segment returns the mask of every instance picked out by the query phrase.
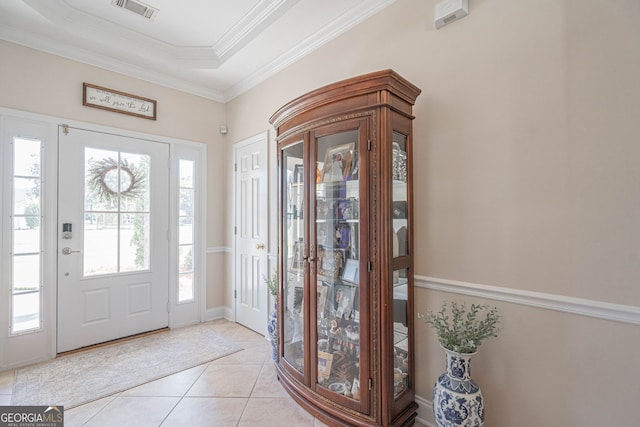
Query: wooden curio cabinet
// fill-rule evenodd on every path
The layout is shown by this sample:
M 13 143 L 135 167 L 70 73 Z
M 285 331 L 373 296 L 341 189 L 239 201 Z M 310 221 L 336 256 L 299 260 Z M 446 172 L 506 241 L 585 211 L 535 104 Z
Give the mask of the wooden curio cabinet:
M 402 426 L 414 424 L 417 406 L 414 400 L 413 240 L 412 193 L 412 108 L 420 90 L 390 69 L 338 82 L 308 93 L 283 106 L 269 119 L 277 131 L 278 155 L 278 236 L 279 242 L 278 347 L 277 372 L 282 385 L 299 404 L 329 425 L 362 426 Z

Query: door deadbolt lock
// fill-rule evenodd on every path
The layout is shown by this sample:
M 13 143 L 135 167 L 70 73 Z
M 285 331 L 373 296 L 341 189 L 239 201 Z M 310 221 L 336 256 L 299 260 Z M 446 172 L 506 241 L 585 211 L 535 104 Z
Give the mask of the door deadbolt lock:
M 66 247 L 62 249 L 62 253 L 65 255 L 68 255 L 74 253 L 78 253 L 81 251 L 77 250 L 75 251 L 68 247 Z
M 63 229 L 62 238 L 65 239 L 71 239 L 72 237 L 72 224 L 70 223 L 64 223 L 63 225 Z

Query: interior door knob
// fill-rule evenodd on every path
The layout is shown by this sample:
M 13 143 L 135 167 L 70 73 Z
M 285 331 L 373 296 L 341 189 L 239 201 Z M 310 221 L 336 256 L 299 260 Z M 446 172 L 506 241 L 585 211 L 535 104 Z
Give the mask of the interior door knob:
M 262 243 L 260 243 L 256 245 L 256 249 L 259 250 L 263 250 L 265 247 L 266 246 Z
M 70 247 L 66 247 L 62 249 L 62 253 L 65 255 L 68 255 L 72 253 L 78 253 L 81 251 L 77 250 L 75 251 L 70 248 Z

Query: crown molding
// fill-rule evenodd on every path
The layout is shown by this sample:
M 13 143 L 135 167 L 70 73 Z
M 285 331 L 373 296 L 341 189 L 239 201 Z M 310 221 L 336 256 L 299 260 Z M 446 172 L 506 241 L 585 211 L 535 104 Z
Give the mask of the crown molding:
M 201 45 L 181 46 L 148 36 L 101 18 L 76 9 L 63 0 L 22 0 L 30 7 L 55 26 L 67 29 L 76 37 L 110 46 L 134 46 L 136 51 L 144 52 L 152 58 L 177 62 L 191 68 L 217 69 L 235 52 L 243 48 L 257 36 L 260 31 L 275 21 L 300 0 L 261 0 L 228 31 L 218 41 L 212 41 L 211 45 Z
M 362 2 L 352 8 L 338 19 L 333 22 L 311 36 L 303 40 L 283 54 L 276 58 L 224 92 L 224 102 L 228 102 L 243 93 L 247 91 L 271 77 L 312 52 L 324 44 L 330 41 L 376 14 L 396 1 L 397 0 L 383 0 L 376 2 Z
M 62 0 L 43 1 L 35 0 L 23 0 L 27 5 L 47 15 L 49 20 L 64 27 L 78 26 L 82 28 L 80 34 L 88 34 L 88 27 L 93 26 L 99 30 L 100 38 L 95 38 L 84 47 L 69 47 L 65 41 L 37 33 L 20 30 L 8 24 L 0 26 L 0 38 L 17 44 L 132 77 L 222 103 L 226 103 L 281 71 L 298 60 L 392 4 L 396 0 L 364 0 L 359 2 L 340 17 L 310 36 L 304 39 L 247 77 L 223 91 L 214 89 L 209 85 L 181 77 L 175 69 L 163 73 L 160 62 L 168 60 L 194 68 L 208 68 L 218 66 L 221 58 L 212 52 L 217 52 L 226 59 L 256 36 L 262 27 L 269 24 L 300 0 L 280 0 L 275 6 L 267 7 L 270 2 L 264 0 L 246 17 L 245 26 L 239 25 L 223 36 L 215 46 L 177 48 L 148 37 L 143 42 L 137 43 L 135 47 L 157 52 L 156 58 L 149 57 L 146 64 L 129 62 L 122 55 L 117 59 L 107 54 L 101 54 L 90 48 L 90 43 L 97 43 L 109 47 L 113 43 L 131 46 L 130 36 L 141 37 L 136 33 L 126 29 L 113 36 L 114 24 L 76 11 Z M 62 5 L 61 9 L 55 10 L 57 5 Z
M 262 0 L 254 7 L 226 33 L 215 43 L 212 47 L 218 58 L 225 60 L 232 54 L 236 52 L 253 40 L 260 31 L 271 24 L 279 18 L 300 0 Z
M 55 40 L 34 34 L 28 34 L 9 26 L 0 26 L 0 38 L 7 41 L 33 49 L 65 58 L 74 61 L 153 83 L 162 86 L 222 103 L 226 102 L 222 93 L 202 84 L 193 83 L 187 80 L 126 62 L 118 60 L 83 49 L 77 48 L 70 49 L 65 45 Z

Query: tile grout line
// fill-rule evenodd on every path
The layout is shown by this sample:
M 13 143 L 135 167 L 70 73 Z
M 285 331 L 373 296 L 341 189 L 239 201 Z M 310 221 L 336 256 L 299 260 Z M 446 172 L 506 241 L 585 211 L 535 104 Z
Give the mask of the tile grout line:
M 202 377 L 212 363 L 218 360 L 224 359 L 224 358 L 245 350 L 243 347 L 242 349 L 236 352 L 227 355 L 199 366 L 207 365 L 206 366 L 199 375 L 198 375 L 180 398 L 176 403 L 172 409 L 167 414 L 160 423 L 159 427 L 168 419 L 171 414 L 176 408 L 185 398 L 189 392 L 194 386 L 198 380 Z M 212 327 L 211 329 L 238 345 L 238 343 L 230 338 L 226 337 L 223 332 L 215 331 Z M 245 403 L 245 407 L 248 402 L 249 398 L 247 398 L 247 403 Z M 197 395 L 193 397 L 198 397 Z M 238 421 L 240 421 L 240 417 Z
M 236 425 L 236 427 L 239 427 L 240 424 L 248 406 L 250 401 L 252 398 L 251 396 L 254 390 L 261 373 L 264 367 L 264 361 L 263 361 L 259 372 L 255 380 L 253 385 L 240 416 Z
M 104 398 L 114 397 L 109 402 L 92 415 L 85 421 L 82 424 L 82 426 L 85 426 L 99 414 L 103 411 L 110 405 L 119 397 L 121 396 L 122 392 L 121 392 L 114 395 L 108 396 Z

